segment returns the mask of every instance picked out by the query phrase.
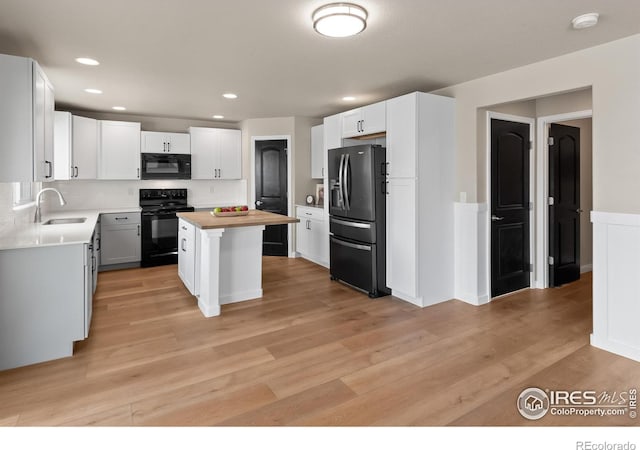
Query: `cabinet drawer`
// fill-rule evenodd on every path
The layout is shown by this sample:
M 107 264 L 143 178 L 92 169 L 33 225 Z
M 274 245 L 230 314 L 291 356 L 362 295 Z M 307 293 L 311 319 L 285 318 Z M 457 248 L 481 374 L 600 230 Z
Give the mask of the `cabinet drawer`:
M 320 220 L 320 221 L 324 220 L 324 211 L 322 208 L 304 207 L 297 207 L 296 214 L 298 219 L 311 219 Z
M 101 214 L 101 226 L 105 227 L 117 225 L 138 224 L 140 223 L 140 213 L 136 212 L 130 212 L 126 213 L 117 213 Z

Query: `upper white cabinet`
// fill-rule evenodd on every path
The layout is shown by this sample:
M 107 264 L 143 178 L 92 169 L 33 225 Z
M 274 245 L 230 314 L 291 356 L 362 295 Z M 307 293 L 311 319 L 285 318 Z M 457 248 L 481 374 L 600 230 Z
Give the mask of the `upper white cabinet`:
M 387 283 L 393 295 L 420 306 L 426 306 L 453 298 L 454 247 L 453 240 L 454 164 L 454 99 L 423 93 L 413 93 L 387 101 L 387 126 L 386 139 L 388 167 L 387 210 Z
M 153 132 L 143 131 L 141 134 L 141 153 L 162 153 L 185 154 L 191 153 L 190 142 L 190 136 L 186 133 L 173 133 Z
M 55 132 L 54 136 L 55 160 L 55 180 L 97 179 L 98 127 L 98 121 L 94 119 L 72 115 L 68 112 L 56 111 L 55 116 Z
M 222 180 L 227 179 L 240 179 L 242 170 L 241 135 L 241 130 L 194 127 L 190 127 L 192 163 L 192 179 Z
M 0 127 L 2 164 L 0 164 L 0 182 L 33 181 L 52 181 L 54 177 L 54 147 L 53 143 L 54 115 L 54 98 L 53 87 L 38 64 L 33 59 L 4 55 L 0 55 Z
M 99 179 L 122 180 L 135 180 L 140 179 L 140 141 L 141 127 L 140 123 L 131 122 L 109 121 L 99 121 L 99 156 L 98 160 L 99 174 Z
M 348 111 L 341 114 L 342 122 L 342 138 L 348 138 L 386 132 L 386 101 L 382 101 L 374 104 Z
M 324 125 L 318 125 L 311 128 L 311 178 L 317 179 L 324 177 Z

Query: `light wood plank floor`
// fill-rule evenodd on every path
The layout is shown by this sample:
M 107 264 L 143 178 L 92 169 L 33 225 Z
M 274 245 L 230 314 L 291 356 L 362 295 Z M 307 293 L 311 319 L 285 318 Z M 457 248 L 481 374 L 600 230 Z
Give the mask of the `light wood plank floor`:
M 205 319 L 178 278 L 175 266 L 100 273 L 90 338 L 77 344 L 74 357 L 0 373 L 0 425 L 440 425 L 637 425 L 627 417 L 550 417 L 532 423 L 522 418 L 516 410 L 516 399 L 524 387 L 621 391 L 640 384 L 640 364 L 589 346 L 591 326 L 591 277 L 557 289 L 524 291 L 476 308 L 456 300 L 422 309 L 390 297 L 373 300 L 329 279 L 327 270 L 301 259 L 264 258 L 264 298 L 223 307 L 221 317 Z

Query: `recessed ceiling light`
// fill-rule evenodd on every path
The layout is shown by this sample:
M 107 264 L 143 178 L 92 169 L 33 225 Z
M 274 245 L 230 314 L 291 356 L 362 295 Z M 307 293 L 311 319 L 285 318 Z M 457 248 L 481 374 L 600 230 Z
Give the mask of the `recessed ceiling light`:
M 341 99 L 344 101 L 353 101 L 357 99 L 353 96 L 346 96 Z
M 224 119 L 224 116 L 222 115 L 213 115 L 212 117 L 215 119 Z
M 366 28 L 366 22 L 368 15 L 367 11 L 358 5 L 347 3 L 331 3 L 323 6 L 315 10 L 312 15 L 313 26 L 316 31 L 321 34 L 330 37 L 345 37 L 352 36 L 361 32 Z
M 76 61 L 77 62 L 84 65 L 96 66 L 100 64 L 97 60 L 90 58 L 84 57 L 80 57 L 75 59 Z
M 572 21 L 572 25 L 574 29 L 582 29 L 592 27 L 598 23 L 599 15 L 598 13 L 588 13 L 575 17 Z
M 93 88 L 88 88 L 84 90 L 85 92 L 93 94 L 102 94 L 103 92 L 101 90 Z
M 236 94 L 232 93 L 227 93 L 223 94 L 223 97 L 229 99 L 236 99 L 238 96 Z
M 125 111 L 126 109 L 126 107 L 120 106 L 113 106 L 112 109 L 118 111 Z

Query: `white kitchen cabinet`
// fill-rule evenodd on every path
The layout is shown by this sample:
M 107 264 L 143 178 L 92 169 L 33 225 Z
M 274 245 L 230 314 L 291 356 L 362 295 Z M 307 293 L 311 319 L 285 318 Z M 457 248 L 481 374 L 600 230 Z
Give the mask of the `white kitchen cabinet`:
M 311 128 L 311 178 L 316 179 L 324 178 L 325 157 L 324 154 L 324 125 L 318 125 Z
M 108 121 L 99 121 L 99 146 L 98 169 L 99 179 L 112 180 L 135 180 L 140 179 L 140 135 L 141 124 L 134 122 Z
M 0 127 L 2 163 L 0 166 L 0 182 L 53 181 L 54 161 L 54 92 L 51 84 L 38 64 L 32 59 L 0 54 Z
M 296 225 L 296 252 L 302 257 L 325 267 L 329 267 L 329 232 L 323 209 L 311 207 L 297 206 L 296 211 L 296 217 L 301 220 Z
M 184 154 L 191 154 L 190 143 L 190 136 L 186 133 L 170 133 L 141 131 L 141 153 L 161 153 Z
M 241 137 L 241 130 L 194 127 L 190 127 L 192 163 L 192 179 L 221 180 L 240 179 L 242 162 Z
M 130 212 L 126 213 L 113 213 L 101 215 L 101 231 L 100 266 L 107 266 L 116 264 L 135 263 L 141 261 L 141 214 L 138 212 L 135 213 Z
M 420 306 L 427 306 L 453 298 L 454 281 L 453 276 L 454 267 L 453 226 L 454 181 L 454 99 L 423 93 L 413 93 L 387 101 L 387 135 L 388 182 L 386 235 L 387 241 L 387 283 L 395 296 Z
M 349 138 L 374 134 L 381 133 L 386 131 L 386 102 L 382 101 L 377 103 L 341 113 L 342 129 L 342 138 Z
M 87 244 L 68 244 L 5 250 L 0 251 L 0 352 L 0 370 L 22 366 L 70 356 L 73 354 L 73 342 L 84 339 L 87 334 L 86 323 L 87 286 L 91 283 L 87 278 L 87 261 L 88 251 Z
M 98 121 L 94 119 L 71 115 L 69 112 L 55 111 L 55 137 L 54 141 L 55 157 L 55 180 L 97 179 L 98 126 Z
M 178 230 L 178 272 L 179 276 L 192 295 L 197 295 L 196 284 L 196 265 L 197 257 L 196 252 L 200 245 L 196 245 L 197 233 L 196 227 L 183 219 L 179 219 Z

